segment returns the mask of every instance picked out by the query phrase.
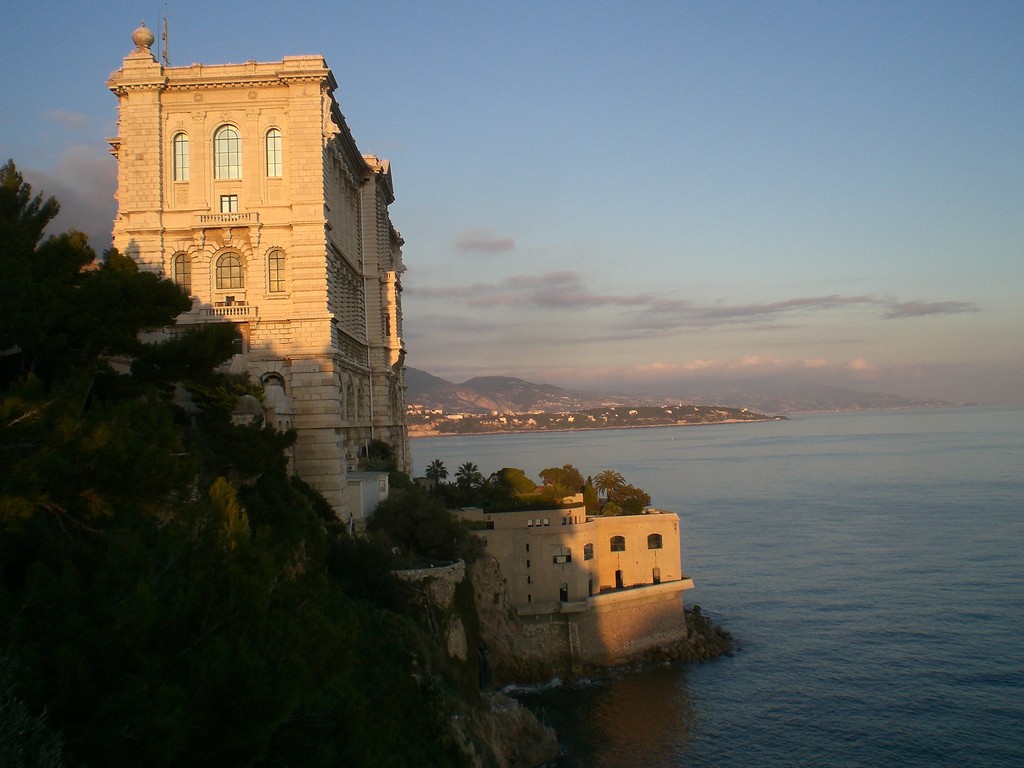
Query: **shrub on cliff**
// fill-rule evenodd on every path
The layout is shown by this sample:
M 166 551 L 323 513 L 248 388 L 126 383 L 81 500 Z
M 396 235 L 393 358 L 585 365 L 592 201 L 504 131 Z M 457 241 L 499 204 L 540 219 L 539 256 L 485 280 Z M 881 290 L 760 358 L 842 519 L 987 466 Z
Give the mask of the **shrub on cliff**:
M 367 524 L 367 531 L 379 541 L 397 550 L 404 564 L 412 565 L 461 559 L 472 560 L 479 554 L 480 546 L 466 524 L 454 516 L 440 499 L 432 497 L 420 486 L 415 485 L 395 492 L 378 505 Z

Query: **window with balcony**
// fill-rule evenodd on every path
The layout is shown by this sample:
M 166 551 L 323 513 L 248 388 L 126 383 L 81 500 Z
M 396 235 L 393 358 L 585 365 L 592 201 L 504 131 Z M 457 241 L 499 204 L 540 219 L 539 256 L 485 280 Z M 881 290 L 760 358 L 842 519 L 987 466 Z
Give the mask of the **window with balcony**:
M 283 250 L 275 249 L 268 254 L 268 290 L 272 293 L 279 293 L 285 291 L 285 256 Z
M 242 260 L 236 254 L 228 253 L 221 256 L 216 262 L 215 283 L 218 290 L 240 289 L 244 287 Z
M 238 213 L 238 194 L 226 194 L 220 196 L 220 213 Z
M 187 134 L 180 132 L 175 134 L 172 140 L 173 156 L 173 177 L 174 181 L 185 181 L 189 180 L 189 138 Z
M 282 138 L 280 130 L 276 128 L 271 128 L 266 135 L 266 158 L 267 176 L 273 178 L 282 177 Z
M 242 174 L 241 151 L 241 138 L 235 126 L 228 125 L 221 127 L 214 135 L 214 178 L 219 179 L 240 179 Z

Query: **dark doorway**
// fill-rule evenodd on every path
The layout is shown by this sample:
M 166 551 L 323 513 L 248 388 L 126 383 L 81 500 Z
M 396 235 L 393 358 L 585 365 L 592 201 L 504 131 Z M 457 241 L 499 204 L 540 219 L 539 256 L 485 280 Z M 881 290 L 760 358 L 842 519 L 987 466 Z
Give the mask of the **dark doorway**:
M 623 575 L 621 570 L 616 570 L 615 575 L 616 584 L 616 588 L 620 589 L 624 587 Z

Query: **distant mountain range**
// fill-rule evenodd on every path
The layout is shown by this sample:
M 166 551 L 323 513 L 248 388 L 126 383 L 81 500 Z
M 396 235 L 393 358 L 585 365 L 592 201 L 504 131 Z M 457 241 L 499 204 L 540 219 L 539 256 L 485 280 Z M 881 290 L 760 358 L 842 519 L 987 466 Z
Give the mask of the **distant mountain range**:
M 439 409 L 449 413 L 487 414 L 495 411 L 503 413 L 554 412 L 577 411 L 605 406 L 637 406 L 673 403 L 727 406 L 769 414 L 821 411 L 842 411 L 949 406 L 954 404 L 943 401 L 921 401 L 885 393 L 858 391 L 835 386 L 796 381 L 758 380 L 719 382 L 705 379 L 696 386 L 693 381 L 659 384 L 655 393 L 614 393 L 567 389 L 547 384 L 536 384 L 519 378 L 501 376 L 479 377 L 457 384 L 415 368 L 406 368 L 407 402 L 425 409 Z

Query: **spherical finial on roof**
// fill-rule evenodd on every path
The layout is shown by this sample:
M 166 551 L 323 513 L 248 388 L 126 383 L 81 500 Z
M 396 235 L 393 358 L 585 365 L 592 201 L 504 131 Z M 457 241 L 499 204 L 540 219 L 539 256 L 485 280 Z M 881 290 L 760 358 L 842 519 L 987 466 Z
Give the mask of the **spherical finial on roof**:
M 144 50 L 149 48 L 155 40 L 154 34 L 145 26 L 145 22 L 143 20 L 140 27 L 133 32 L 132 39 L 138 50 Z

